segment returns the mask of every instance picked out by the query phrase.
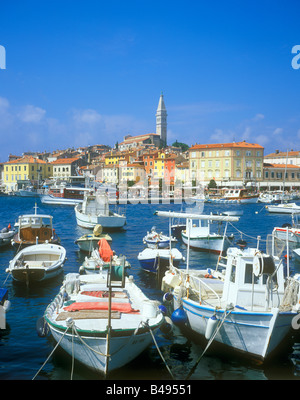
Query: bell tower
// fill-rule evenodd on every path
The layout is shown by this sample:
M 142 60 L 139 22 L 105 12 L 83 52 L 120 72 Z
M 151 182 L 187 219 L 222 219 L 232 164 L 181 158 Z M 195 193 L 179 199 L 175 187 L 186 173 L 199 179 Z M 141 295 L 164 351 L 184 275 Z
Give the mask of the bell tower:
M 167 144 L 167 113 L 166 108 L 164 102 L 163 94 L 161 93 L 157 110 L 156 115 L 156 134 L 159 134 L 160 136 L 162 146 L 166 146 Z

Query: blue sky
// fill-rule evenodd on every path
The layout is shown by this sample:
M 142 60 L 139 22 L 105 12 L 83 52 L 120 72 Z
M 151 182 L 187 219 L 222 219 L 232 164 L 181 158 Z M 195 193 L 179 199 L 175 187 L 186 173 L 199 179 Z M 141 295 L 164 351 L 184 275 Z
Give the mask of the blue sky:
M 68 1 L 0 0 L 0 44 L 6 51 L 6 69 L 0 69 L 0 162 L 7 161 L 9 153 L 20 155 L 26 151 L 46 151 L 97 144 L 108 144 L 113 146 L 128 134 L 136 135 L 155 132 L 155 114 L 161 92 L 163 92 L 168 115 L 168 145 L 177 140 L 191 145 L 197 143 L 214 143 L 245 140 L 263 145 L 267 154 L 277 149 L 284 151 L 289 149 L 300 150 L 300 70 L 292 69 L 292 47 L 300 44 L 300 3 L 296 1 L 250 1 L 150 0 Z

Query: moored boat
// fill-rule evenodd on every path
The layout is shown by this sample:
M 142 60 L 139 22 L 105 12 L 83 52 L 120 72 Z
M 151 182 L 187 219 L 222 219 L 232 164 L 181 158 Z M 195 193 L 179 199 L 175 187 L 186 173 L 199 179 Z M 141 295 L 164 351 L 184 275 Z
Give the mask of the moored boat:
M 168 248 L 170 245 L 170 239 L 171 241 L 172 242 L 177 242 L 177 239 L 173 237 L 170 238 L 170 237 L 156 231 L 156 227 L 152 227 L 151 231 L 147 233 L 143 239 L 143 242 L 150 248 Z
M 62 272 L 63 265 L 66 259 L 66 251 L 63 246 L 47 243 L 43 243 L 26 247 L 17 253 L 15 257 L 10 261 L 9 266 L 5 271 L 11 275 L 14 281 L 28 284 L 38 283 L 55 277 Z
M 76 239 L 75 243 L 79 246 L 80 250 L 86 252 L 90 252 L 98 248 L 100 239 L 104 238 L 105 239 L 109 242 L 113 241 L 112 240 L 111 236 L 102 232 L 102 226 L 100 225 L 96 225 L 93 230 L 94 231 L 90 234 L 86 234 L 77 239 Z
M 300 213 L 300 206 L 295 203 L 281 203 L 279 204 L 274 204 L 266 206 L 266 209 L 271 213 L 280 213 L 289 214 L 296 213 Z
M 158 308 L 157 302 L 151 301 L 135 284 L 132 277 L 125 277 L 124 269 L 117 271 L 111 268 L 108 273 L 92 274 L 88 275 L 70 274 L 66 275 L 64 283 L 59 293 L 46 309 L 44 316 L 53 337 L 66 352 L 86 366 L 102 373 L 106 376 L 112 371 L 124 366 L 133 360 L 147 348 L 153 340 L 152 335 L 164 324 L 164 317 Z
M 24 214 L 19 216 L 18 221 L 15 225 L 18 227 L 18 231 L 14 236 L 11 243 L 19 248 L 26 246 L 48 242 L 54 244 L 60 244 L 60 239 L 57 235 L 53 226 L 53 216 L 46 214 L 37 214 L 37 205 L 35 205 L 35 214 Z
M 223 222 L 238 221 L 239 217 L 226 216 L 202 215 L 202 217 L 198 216 L 198 225 L 194 224 L 192 219 L 189 223 L 186 230 L 182 230 L 182 239 L 183 243 L 199 250 L 212 252 L 218 254 L 226 252 L 227 248 L 232 245 L 234 240 L 234 235 L 226 235 L 227 227 L 227 223 L 223 233 L 221 232 L 220 227 Z M 218 228 L 217 232 L 211 232 L 211 226 L 214 222 L 218 222 Z
M 243 204 L 252 203 L 256 203 L 258 200 L 259 194 L 243 188 L 239 188 L 237 189 L 230 189 L 226 190 L 223 196 L 219 198 L 207 198 L 206 201 L 207 202 L 225 204 L 232 203 Z
M 298 278 L 294 278 L 285 275 L 283 262 L 275 255 L 263 253 L 257 244 L 257 248 L 240 248 L 230 247 L 227 251 L 226 263 L 222 264 L 225 272 L 223 279 L 214 279 L 213 276 L 207 277 L 200 277 L 189 268 L 189 261 L 185 270 L 172 267 L 165 275 L 162 286 L 164 290 L 172 294 L 167 297 L 172 301 L 174 311 L 183 310 L 184 317 L 181 322 L 207 342 L 207 348 L 214 341 L 239 353 L 263 362 L 282 345 L 290 333 L 300 310 L 299 303 L 300 295 L 299 286 L 300 282 Z
M 108 196 L 104 193 L 98 193 L 91 195 L 85 195 L 83 203 L 75 205 L 75 212 L 77 224 L 82 227 L 87 228 L 93 228 L 99 224 L 105 229 L 122 229 L 126 223 L 126 219 L 125 215 L 117 213 L 110 211 L 109 206 Z
M 6 246 L 11 244 L 11 241 L 14 236 L 16 233 L 15 229 L 12 229 L 10 224 L 6 227 L 2 228 L 2 229 L 0 232 L 0 247 Z

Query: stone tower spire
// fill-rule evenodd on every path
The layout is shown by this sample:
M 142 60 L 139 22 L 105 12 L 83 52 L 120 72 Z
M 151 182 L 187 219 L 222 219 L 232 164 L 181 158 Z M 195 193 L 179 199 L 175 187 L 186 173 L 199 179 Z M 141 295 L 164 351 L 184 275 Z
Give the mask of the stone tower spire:
M 164 102 L 163 94 L 161 93 L 157 110 L 156 115 L 156 134 L 160 135 L 161 142 L 163 146 L 167 146 L 167 113 L 166 108 Z

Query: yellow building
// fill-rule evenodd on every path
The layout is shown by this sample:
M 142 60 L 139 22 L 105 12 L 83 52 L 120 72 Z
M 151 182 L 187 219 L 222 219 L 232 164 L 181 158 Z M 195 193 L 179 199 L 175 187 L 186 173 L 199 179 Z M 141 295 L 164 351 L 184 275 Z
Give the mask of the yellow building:
M 165 164 L 166 154 L 162 151 L 158 151 L 157 155 L 154 159 L 154 166 L 153 170 L 152 177 L 154 180 L 159 179 L 164 179 L 165 171 Z
M 24 156 L 24 157 L 11 161 L 3 163 L 3 183 L 6 187 L 6 191 L 14 191 L 18 189 L 18 183 L 26 182 L 36 185 L 40 182 L 52 176 L 53 170 L 52 165 L 42 160 L 35 158 L 31 156 Z
M 190 179 L 207 184 L 210 180 L 214 179 L 218 185 L 229 186 L 240 186 L 248 181 L 261 181 L 263 177 L 263 170 L 264 148 L 257 144 L 253 144 L 244 141 L 240 142 L 235 142 L 231 143 L 194 145 L 189 150 L 189 159 Z

